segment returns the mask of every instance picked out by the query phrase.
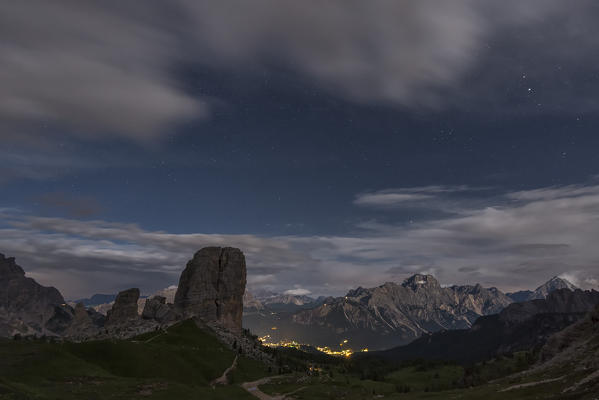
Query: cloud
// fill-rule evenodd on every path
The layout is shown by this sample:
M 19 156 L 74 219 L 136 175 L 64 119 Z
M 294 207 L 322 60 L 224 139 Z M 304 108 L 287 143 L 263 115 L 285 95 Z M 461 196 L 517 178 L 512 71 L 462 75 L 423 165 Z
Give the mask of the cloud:
M 34 0 L 2 4 L 0 18 L 3 34 L 0 55 L 0 118 L 3 122 L 1 139 L 34 141 L 38 138 L 69 134 L 88 139 L 103 139 L 114 135 L 140 141 L 147 141 L 170 132 L 173 124 L 208 115 L 211 99 L 191 93 L 185 86 L 185 79 L 175 72 L 183 65 L 251 75 L 253 70 L 282 66 L 310 84 L 350 101 L 387 104 L 412 108 L 437 108 L 446 106 L 449 97 L 454 105 L 470 73 L 474 70 L 494 36 L 514 31 L 514 27 L 549 33 L 553 32 L 552 18 L 560 17 L 569 34 L 552 42 L 549 49 L 530 39 L 540 35 L 519 35 L 507 47 L 518 47 L 529 38 L 537 53 L 543 51 L 565 63 L 584 64 L 579 62 L 596 44 L 592 2 L 584 0 L 569 5 L 557 0 L 522 2 L 510 0 L 499 6 L 489 1 L 462 0 L 444 1 L 335 0 L 326 3 L 285 0 L 226 0 L 215 2 L 176 0 L 167 4 L 153 0 L 136 3 L 62 1 L 58 3 Z M 498 65 L 485 70 L 502 71 L 508 66 Z M 570 41 L 576 41 L 579 49 L 574 55 Z M 481 78 L 486 92 L 489 83 Z
M 365 194 L 358 196 L 354 202 L 354 204 L 359 205 L 381 207 L 385 207 L 394 206 L 405 203 L 433 198 L 429 195 L 409 193 L 372 193 L 370 194 Z
M 68 0 L 53 4 L 35 0 L 28 3 L 3 4 L 0 19 L 3 30 L 0 58 L 0 84 L 3 89 L 0 98 L 0 118 L 13 129 L 5 128 L 2 135 L 17 140 L 21 129 L 27 132 L 43 131 L 42 137 L 53 133 L 40 124 L 31 126 L 32 121 L 40 121 L 46 125 L 56 123 L 67 127 L 78 136 L 101 138 L 113 133 L 132 138 L 147 138 L 159 134 L 169 123 L 200 115 L 206 110 L 201 101 L 186 94 L 168 73 L 172 60 L 177 58 L 177 41 L 166 27 L 160 26 L 160 10 L 153 1 L 146 2 L 142 7 L 119 6 L 115 3 L 91 3 Z
M 217 63 L 235 64 L 249 61 L 259 63 L 266 61 L 279 62 L 335 93 L 359 101 L 387 102 L 406 105 L 431 105 L 438 101 L 435 89 L 453 84 L 469 67 L 475 56 L 476 49 L 487 28 L 473 1 L 458 0 L 450 3 L 442 1 L 395 1 L 376 0 L 365 3 L 357 0 L 343 1 L 298 3 L 293 1 L 261 0 L 250 3 L 239 0 L 231 0 L 217 3 L 197 2 L 189 3 L 198 22 L 199 45 L 212 55 Z
M 578 286 L 582 284 L 589 283 L 587 282 L 582 282 L 581 284 L 581 280 L 578 275 L 579 274 L 568 272 L 566 272 L 561 274 L 560 273 L 559 277 L 575 285 L 576 286 Z
M 389 208 L 407 205 L 412 206 L 421 206 L 423 200 L 431 200 L 436 198 L 441 195 L 468 191 L 473 190 L 466 186 L 426 186 L 424 187 L 418 187 L 394 189 L 387 189 L 374 192 L 370 192 L 358 194 L 354 201 L 354 205 L 379 208 Z
M 284 294 L 289 295 L 300 296 L 307 295 L 311 294 L 311 291 L 306 289 L 301 288 L 297 288 L 295 289 L 291 289 L 284 291 Z
M 356 286 L 376 286 L 390 279 L 401 281 L 410 274 L 425 272 L 434 274 L 442 284 L 472 284 L 477 282 L 487 286 L 496 286 L 506 291 L 534 288 L 556 275 L 569 274 L 569 279 L 585 288 L 597 287 L 599 255 L 595 240 L 599 235 L 599 186 L 578 185 L 508 193 L 487 200 L 491 205 L 463 209 L 461 213 L 427 220 L 409 225 L 375 224 L 350 236 L 278 236 L 206 234 L 179 234 L 146 230 L 137 225 L 94 220 L 90 221 L 32 216 L 16 210 L 4 209 L 0 211 L 0 252 L 16 257 L 29 274 L 44 284 L 57 286 L 68 297 L 81 297 L 96 292 L 112 292 L 136 285 L 147 294 L 176 282 L 185 264 L 197 249 L 208 245 L 240 247 L 247 255 L 248 282 L 253 288 L 266 287 L 281 292 L 291 287 L 308 290 L 318 295 L 341 294 Z
M 589 195 L 595 195 L 599 194 L 599 186 L 591 186 L 569 185 L 568 186 L 552 187 L 529 190 L 515 192 L 508 194 L 508 198 L 516 200 L 528 201 L 537 200 L 553 200 L 563 198 L 571 198 Z

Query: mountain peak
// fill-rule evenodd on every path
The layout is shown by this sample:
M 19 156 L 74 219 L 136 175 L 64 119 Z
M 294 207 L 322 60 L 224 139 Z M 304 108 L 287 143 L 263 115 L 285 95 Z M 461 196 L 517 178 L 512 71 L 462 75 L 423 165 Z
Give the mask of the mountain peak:
M 536 299 L 540 299 L 547 298 L 548 294 L 556 290 L 563 289 L 568 289 L 573 291 L 579 288 L 577 287 L 567 280 L 558 276 L 555 276 L 540 286 L 529 296 L 529 300 Z
M 439 283 L 432 275 L 426 274 L 415 274 L 403 281 L 402 286 L 411 288 L 411 289 L 415 290 L 421 287 L 440 287 Z
M 566 279 L 559 276 L 554 276 L 543 284 L 538 287 L 533 291 L 527 290 L 507 294 L 513 301 L 518 302 L 539 299 L 544 299 L 553 291 L 561 289 L 568 289 L 573 291 L 578 289 L 580 289 Z
M 547 289 L 551 291 L 558 289 L 568 289 L 573 290 L 578 289 L 577 287 L 566 279 L 558 276 L 554 276 L 548 281 L 542 285 L 537 288 L 536 291 L 540 290 Z

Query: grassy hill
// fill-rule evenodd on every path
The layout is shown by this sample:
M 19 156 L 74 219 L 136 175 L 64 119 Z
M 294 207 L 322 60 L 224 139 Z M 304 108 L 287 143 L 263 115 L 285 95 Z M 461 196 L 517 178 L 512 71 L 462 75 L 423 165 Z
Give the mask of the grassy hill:
M 278 368 L 272 368 L 243 356 L 239 356 L 236 370 L 231 374 L 230 384 L 212 388 L 210 382 L 221 375 L 233 362 L 237 353 L 223 345 L 210 333 L 199 328 L 191 321 L 186 321 L 169 328 L 167 332 L 153 332 L 128 340 L 95 341 L 84 343 L 52 343 L 42 340 L 0 340 L 0 400 L 33 399 L 87 400 L 122 399 L 256 399 L 241 387 L 241 383 L 255 381 L 281 371 L 285 374 L 257 384 L 260 391 L 270 395 L 293 393 L 292 398 L 313 400 L 324 399 L 360 400 L 384 397 L 388 399 L 552 399 L 596 399 L 597 380 L 582 384 L 584 378 L 594 373 L 597 340 L 587 342 L 579 355 L 586 357 L 589 368 L 580 368 L 581 359 L 570 359 L 538 369 L 535 352 L 521 352 L 468 366 L 420 360 L 393 364 L 379 358 L 342 359 L 290 349 L 269 349 Z
M 236 353 L 223 345 L 212 335 L 200 329 L 191 321 L 186 321 L 172 327 L 165 333 L 152 333 L 140 336 L 132 340 L 96 341 L 81 343 L 48 343 L 42 340 L 28 341 L 0 340 L 0 399 L 151 399 L 185 399 L 189 398 L 234 399 L 254 398 L 237 385 L 221 386 L 211 389 L 210 382 L 221 375 L 233 362 Z M 268 375 L 267 367 L 261 363 L 241 356 L 233 376 L 235 382 L 253 380 Z

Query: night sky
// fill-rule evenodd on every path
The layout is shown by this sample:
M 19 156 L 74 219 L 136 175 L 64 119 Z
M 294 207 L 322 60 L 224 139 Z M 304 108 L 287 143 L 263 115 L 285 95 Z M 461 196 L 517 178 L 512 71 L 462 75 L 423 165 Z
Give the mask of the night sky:
M 12 257 L 41 284 L 57 286 L 68 299 L 138 287 L 146 294 L 173 284 L 195 250 L 208 245 L 239 246 L 247 256 L 249 289 L 266 288 L 282 292 L 339 295 L 351 288 L 401 280 L 414 273 L 433 273 L 442 284 L 480 283 L 507 291 L 532 288 L 559 274 L 585 289 L 599 285 L 599 137 L 596 133 L 599 120 L 599 6 L 591 1 L 449 1 L 286 1 L 276 0 L 195 2 L 189 0 L 91 3 L 76 1 L 29 1 L 0 5 L 0 252 Z

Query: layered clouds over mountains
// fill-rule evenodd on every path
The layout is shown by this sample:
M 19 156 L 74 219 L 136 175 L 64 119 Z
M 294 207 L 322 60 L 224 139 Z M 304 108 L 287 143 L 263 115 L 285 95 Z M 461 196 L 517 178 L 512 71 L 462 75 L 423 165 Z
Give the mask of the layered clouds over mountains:
M 1 210 L 0 245 L 4 252 L 15 256 L 30 268 L 29 275 L 45 285 L 57 286 L 68 298 L 82 297 L 95 292 L 113 293 L 136 282 L 146 294 L 175 283 L 186 256 L 196 248 L 211 245 L 230 245 L 244 249 L 247 259 L 249 288 L 270 288 L 280 292 L 290 290 L 317 295 L 343 294 L 350 288 L 358 286 L 371 287 L 386 281 L 400 281 L 415 273 L 431 273 L 447 284 L 478 282 L 486 286 L 496 286 L 506 292 L 535 287 L 553 276 L 568 272 L 567 279 L 581 288 L 597 287 L 599 251 L 593 240 L 599 235 L 599 185 L 542 188 L 463 201 L 468 207 L 448 207 L 437 217 L 418 221 L 381 224 L 372 219 L 355 226 L 355 234 L 339 236 L 277 236 L 208 234 L 196 233 L 185 234 L 146 230 L 137 225 L 102 221 L 36 217 L 14 209 Z M 443 203 L 454 204 L 447 196 L 451 189 L 429 191 L 430 203 L 421 201 L 411 207 L 442 207 Z

